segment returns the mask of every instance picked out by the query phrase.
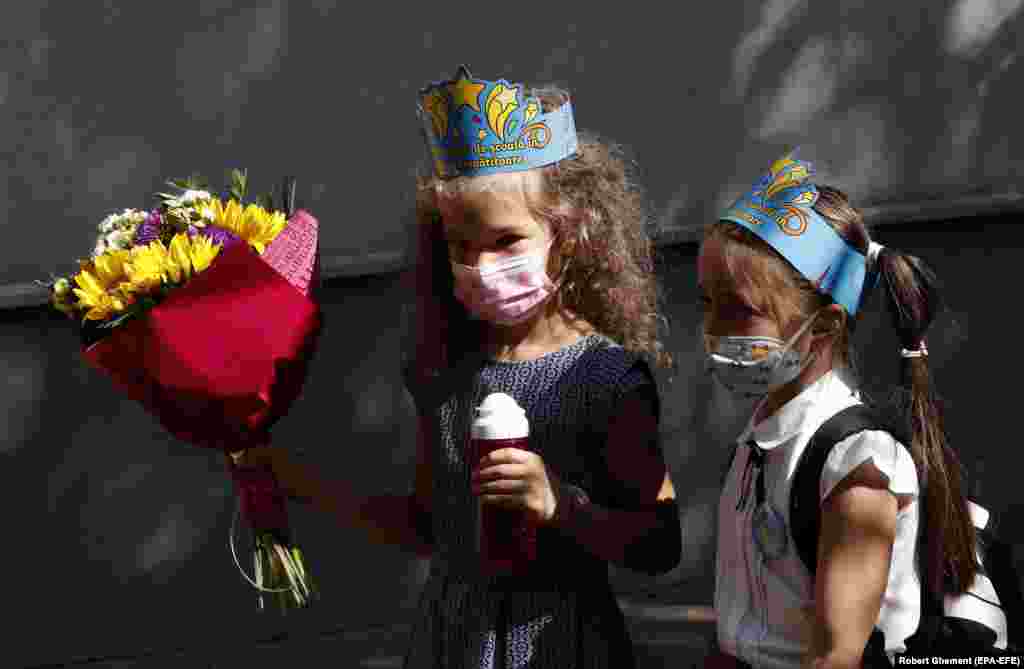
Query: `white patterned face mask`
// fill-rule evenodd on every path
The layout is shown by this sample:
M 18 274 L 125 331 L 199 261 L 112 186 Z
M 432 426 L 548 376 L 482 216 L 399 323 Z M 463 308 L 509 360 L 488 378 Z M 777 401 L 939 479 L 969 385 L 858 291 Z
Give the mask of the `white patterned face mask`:
M 808 329 L 817 316 L 817 312 L 809 318 L 787 342 L 768 336 L 705 336 L 706 367 L 732 394 L 745 399 L 761 398 L 796 379 L 814 358 L 813 354 L 805 358 L 792 347 Z

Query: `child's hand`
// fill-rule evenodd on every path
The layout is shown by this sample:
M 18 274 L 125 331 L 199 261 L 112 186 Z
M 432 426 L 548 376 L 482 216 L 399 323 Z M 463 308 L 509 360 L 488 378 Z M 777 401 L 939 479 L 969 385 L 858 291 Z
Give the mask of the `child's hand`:
M 549 472 L 540 456 L 525 450 L 507 448 L 497 450 L 483 457 L 472 475 L 471 482 L 473 493 L 481 497 L 481 502 L 503 508 L 523 510 L 535 524 L 544 525 L 549 524 L 554 515 L 556 504 L 554 489 L 558 480 Z
M 295 467 L 284 449 L 272 446 L 260 446 L 229 454 L 229 466 L 244 468 L 249 467 L 270 469 L 288 497 L 295 498 L 301 496 L 296 484 Z
M 263 446 L 250 448 L 229 454 L 230 464 L 237 467 L 263 467 L 271 469 L 275 469 L 275 463 L 278 463 L 286 457 L 282 449 L 270 446 Z

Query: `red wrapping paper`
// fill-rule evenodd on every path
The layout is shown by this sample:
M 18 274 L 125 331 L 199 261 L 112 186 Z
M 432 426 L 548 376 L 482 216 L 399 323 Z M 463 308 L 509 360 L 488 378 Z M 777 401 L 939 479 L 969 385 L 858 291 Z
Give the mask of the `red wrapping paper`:
M 309 293 L 316 271 L 316 220 L 301 210 L 261 257 L 245 242 L 223 249 L 211 265 L 143 315 L 115 327 L 107 337 L 83 349 L 83 355 L 90 364 L 108 375 L 121 391 L 144 406 L 175 437 L 191 444 L 230 453 L 270 442 L 269 428 L 286 413 L 301 391 L 321 327 L 320 309 Z M 243 511 L 257 529 L 286 529 L 285 502 L 270 472 L 235 468 L 233 473 L 242 502 Z M 312 234 L 312 239 L 295 239 Z

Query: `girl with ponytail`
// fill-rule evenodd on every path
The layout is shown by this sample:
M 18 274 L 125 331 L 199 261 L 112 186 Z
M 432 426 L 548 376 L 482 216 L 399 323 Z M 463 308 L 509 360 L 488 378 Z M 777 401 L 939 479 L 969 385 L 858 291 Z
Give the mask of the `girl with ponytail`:
M 975 536 L 958 459 L 947 442 L 928 364 L 926 334 L 941 306 L 936 276 L 921 260 L 871 241 L 860 213 L 840 190 L 810 182 L 811 166 L 790 156 L 776 162 L 750 193 L 738 199 L 707 232 L 698 257 L 698 283 L 703 295 L 705 342 L 709 372 L 734 395 L 754 401 L 751 419 L 739 438 L 720 498 L 715 598 L 719 651 L 708 664 L 726 667 L 859 667 L 865 662 L 870 640 L 891 664 L 918 629 L 925 597 L 941 603 L 945 593 L 966 591 L 976 575 Z M 892 354 L 902 369 L 901 414 L 906 430 L 866 429 L 844 438 L 828 451 L 820 479 L 820 524 L 816 565 L 806 566 L 796 549 L 788 511 L 796 464 L 817 430 L 830 418 L 862 402 L 852 368 L 850 344 L 860 306 L 877 285 L 886 302 L 903 349 Z

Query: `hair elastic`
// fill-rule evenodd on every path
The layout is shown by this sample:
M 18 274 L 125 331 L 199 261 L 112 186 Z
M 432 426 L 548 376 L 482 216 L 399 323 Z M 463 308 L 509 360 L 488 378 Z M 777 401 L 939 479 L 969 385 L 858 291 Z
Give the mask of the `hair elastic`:
M 873 268 L 877 266 L 877 262 L 881 252 L 885 247 L 883 245 L 873 241 L 869 241 L 868 249 L 866 255 L 867 263 L 870 268 Z
M 900 355 L 904 358 L 916 358 L 928 355 L 928 351 L 924 340 L 922 340 L 917 350 L 910 350 L 903 348 L 900 349 Z

